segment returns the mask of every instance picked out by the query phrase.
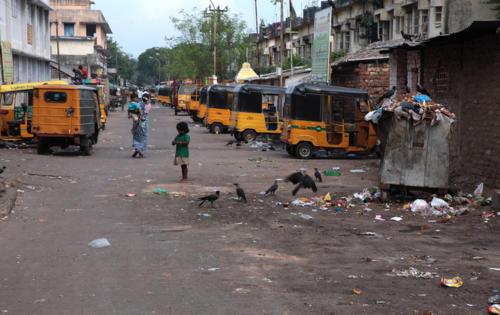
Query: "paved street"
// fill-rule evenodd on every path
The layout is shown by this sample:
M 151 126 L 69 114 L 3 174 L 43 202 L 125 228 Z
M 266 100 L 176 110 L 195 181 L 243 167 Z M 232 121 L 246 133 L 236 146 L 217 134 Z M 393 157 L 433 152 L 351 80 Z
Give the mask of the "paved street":
M 319 195 L 329 192 L 340 198 L 376 184 L 379 160 L 370 159 L 297 161 L 281 151 L 262 152 L 247 146 L 240 148 L 225 146 L 230 135 L 211 135 L 203 127 L 190 123 L 191 146 L 190 182 L 180 183 L 180 168 L 173 165 L 174 148 L 170 144 L 176 133 L 175 124 L 187 116 L 174 117 L 172 109 L 154 108 L 150 118 L 149 150 L 145 159 L 132 159 L 130 124 L 123 112 L 113 112 L 92 157 L 83 157 L 68 151 L 39 157 L 34 149 L 16 150 L 0 149 L 0 165 L 7 165 L 5 177 L 16 182 L 21 190 L 13 213 L 0 223 L 0 312 L 11 314 L 377 314 L 422 314 L 427 311 L 437 314 L 483 314 L 487 308 L 487 298 L 498 285 L 499 272 L 488 268 L 500 268 L 500 255 L 496 249 L 500 232 L 495 220 L 484 225 L 480 212 L 454 218 L 445 224 L 404 212 L 402 204 L 377 204 L 359 205 L 341 212 L 317 210 L 311 207 L 282 207 L 275 203 L 292 201 L 292 184 L 283 183 L 276 197 L 265 197 L 260 194 L 277 178 L 282 178 L 301 167 L 326 169 L 339 166 L 342 177 L 328 177 L 319 187 Z M 196 198 L 216 190 L 221 190 L 222 196 L 215 209 L 197 207 Z M 396 276 L 393 271 L 407 270 L 411 267 L 436 274 L 429 279 Z M 460 288 L 444 288 L 440 286 L 440 276 L 464 278 L 464 286 Z M 240 183 L 247 193 L 249 205 L 234 200 L 234 182 Z M 95 249 L 86 244 L 102 236 L 109 240 L 111 247 Z M 159 196 L 152 193 L 157 187 L 170 191 L 170 196 Z M 403 222 L 389 221 L 392 216 L 403 216 Z M 373 220 L 378 213 L 388 221 L 381 222 Z M 349 173 L 350 169 L 364 169 L 366 173 Z M 304 191 L 299 197 L 312 197 L 311 191 Z M 313 219 L 303 219 L 300 214 L 310 215 Z

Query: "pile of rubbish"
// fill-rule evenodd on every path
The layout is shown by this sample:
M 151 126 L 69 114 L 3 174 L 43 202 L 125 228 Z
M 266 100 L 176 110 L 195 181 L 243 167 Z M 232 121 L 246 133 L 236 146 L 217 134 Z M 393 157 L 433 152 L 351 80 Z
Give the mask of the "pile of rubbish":
M 405 210 L 409 210 L 413 213 L 418 213 L 424 216 L 434 216 L 450 218 L 452 216 L 466 215 L 478 207 L 487 207 L 492 205 L 492 198 L 490 197 L 486 198 L 483 194 L 483 190 L 484 184 L 482 183 L 478 185 L 473 194 L 467 194 L 460 192 L 454 196 L 447 194 L 441 199 L 434 195 L 430 203 L 422 199 L 417 199 L 411 203 L 406 204 L 404 207 Z M 493 212 L 484 211 L 483 216 L 484 222 L 488 223 L 491 217 L 493 217 L 497 214 Z
M 434 126 L 444 119 L 455 120 L 455 115 L 448 110 L 444 105 L 434 102 L 428 95 L 416 93 L 409 93 L 388 99 L 382 104 L 380 108 L 367 114 L 364 119 L 367 121 L 371 121 L 377 124 L 379 120 L 384 112 L 393 112 L 399 119 L 403 118 L 408 120 L 412 120 L 415 126 L 420 124 L 426 119 L 431 120 L 431 126 Z

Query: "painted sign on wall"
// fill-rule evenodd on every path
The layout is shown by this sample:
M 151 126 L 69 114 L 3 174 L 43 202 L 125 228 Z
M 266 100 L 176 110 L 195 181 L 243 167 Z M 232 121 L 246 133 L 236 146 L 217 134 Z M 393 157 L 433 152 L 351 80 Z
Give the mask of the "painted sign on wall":
M 330 64 L 331 48 L 330 41 L 332 29 L 331 25 L 332 15 L 332 7 L 316 12 L 315 16 L 314 35 L 312 58 L 312 66 L 311 81 L 314 83 L 323 83 L 328 84 L 330 80 Z
M 10 83 L 14 82 L 14 71 L 13 60 L 11 43 L 6 41 L 1 41 L 1 49 L 3 77 L 3 83 Z

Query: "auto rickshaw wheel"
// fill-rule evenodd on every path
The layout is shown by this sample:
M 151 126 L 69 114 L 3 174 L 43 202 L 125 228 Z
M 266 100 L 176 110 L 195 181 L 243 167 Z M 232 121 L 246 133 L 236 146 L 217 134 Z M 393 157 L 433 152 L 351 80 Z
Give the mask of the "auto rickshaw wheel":
M 37 154 L 42 155 L 48 153 L 49 149 L 49 146 L 47 141 L 39 138 L 37 144 Z
M 257 135 L 255 131 L 250 129 L 248 129 L 244 131 L 242 135 L 242 140 L 250 141 L 254 141 L 255 140 Z
M 223 132 L 223 126 L 219 123 L 215 123 L 213 124 L 212 124 L 210 129 L 211 133 L 215 134 L 219 134 Z
M 87 136 L 82 136 L 80 140 L 80 150 L 84 156 L 88 156 L 91 155 L 92 147 L 92 140 Z
M 303 159 L 310 159 L 312 156 L 312 146 L 310 143 L 306 142 L 302 142 L 298 144 L 295 151 L 297 157 Z

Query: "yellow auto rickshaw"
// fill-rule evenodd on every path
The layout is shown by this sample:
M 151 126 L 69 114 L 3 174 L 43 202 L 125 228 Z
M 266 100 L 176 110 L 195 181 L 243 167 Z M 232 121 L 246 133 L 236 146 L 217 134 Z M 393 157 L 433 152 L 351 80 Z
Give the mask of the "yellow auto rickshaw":
M 302 159 L 312 158 L 314 152 L 320 149 L 341 153 L 346 152 L 371 152 L 376 146 L 377 138 L 373 124 L 363 119 L 366 114 L 371 111 L 371 106 L 368 93 L 363 90 L 333 86 L 298 83 L 287 88 L 284 112 L 284 125 L 280 141 L 285 142 L 288 153 Z
M 247 84 L 242 84 L 235 87 L 231 112 L 231 131 L 237 140 L 244 140 L 251 141 L 256 139 L 257 135 L 280 135 L 282 124 L 279 113 L 283 103 L 286 89 L 282 87 L 265 85 Z
M 65 148 L 71 145 L 78 145 L 84 155 L 90 155 L 92 146 L 97 143 L 101 121 L 100 112 L 100 102 L 97 88 L 78 85 L 61 85 L 45 85 L 36 87 L 33 92 L 33 115 L 32 128 L 34 136 L 37 138 L 37 150 L 38 154 L 43 154 L 48 152 L 51 146 L 58 146 Z
M 197 116 L 200 106 L 200 97 L 201 87 L 196 86 L 192 92 L 190 101 L 187 106 L 187 110 L 189 114 L 193 119 L 194 121 Z
M 217 134 L 228 131 L 230 124 L 231 110 L 233 99 L 234 86 L 220 85 L 213 85 L 208 90 L 208 99 L 207 103 L 208 105 L 207 114 L 205 119 L 206 123 L 205 123 L 210 132 Z
M 21 141 L 33 139 L 32 128 L 32 117 L 33 95 L 33 91 L 36 86 L 51 84 L 59 84 L 68 85 L 68 83 L 61 81 L 48 81 L 44 82 L 28 83 L 6 85 L 0 85 L 0 140 L 9 141 Z
M 166 106 L 170 105 L 171 106 L 173 104 L 172 99 L 172 87 L 168 86 L 162 86 L 158 91 L 158 101 L 161 105 L 166 107 Z
M 199 103 L 199 109 L 197 113 L 193 116 L 193 120 L 198 122 L 202 122 L 203 124 L 207 111 L 207 104 L 208 86 L 206 86 L 201 88 L 200 92 Z

